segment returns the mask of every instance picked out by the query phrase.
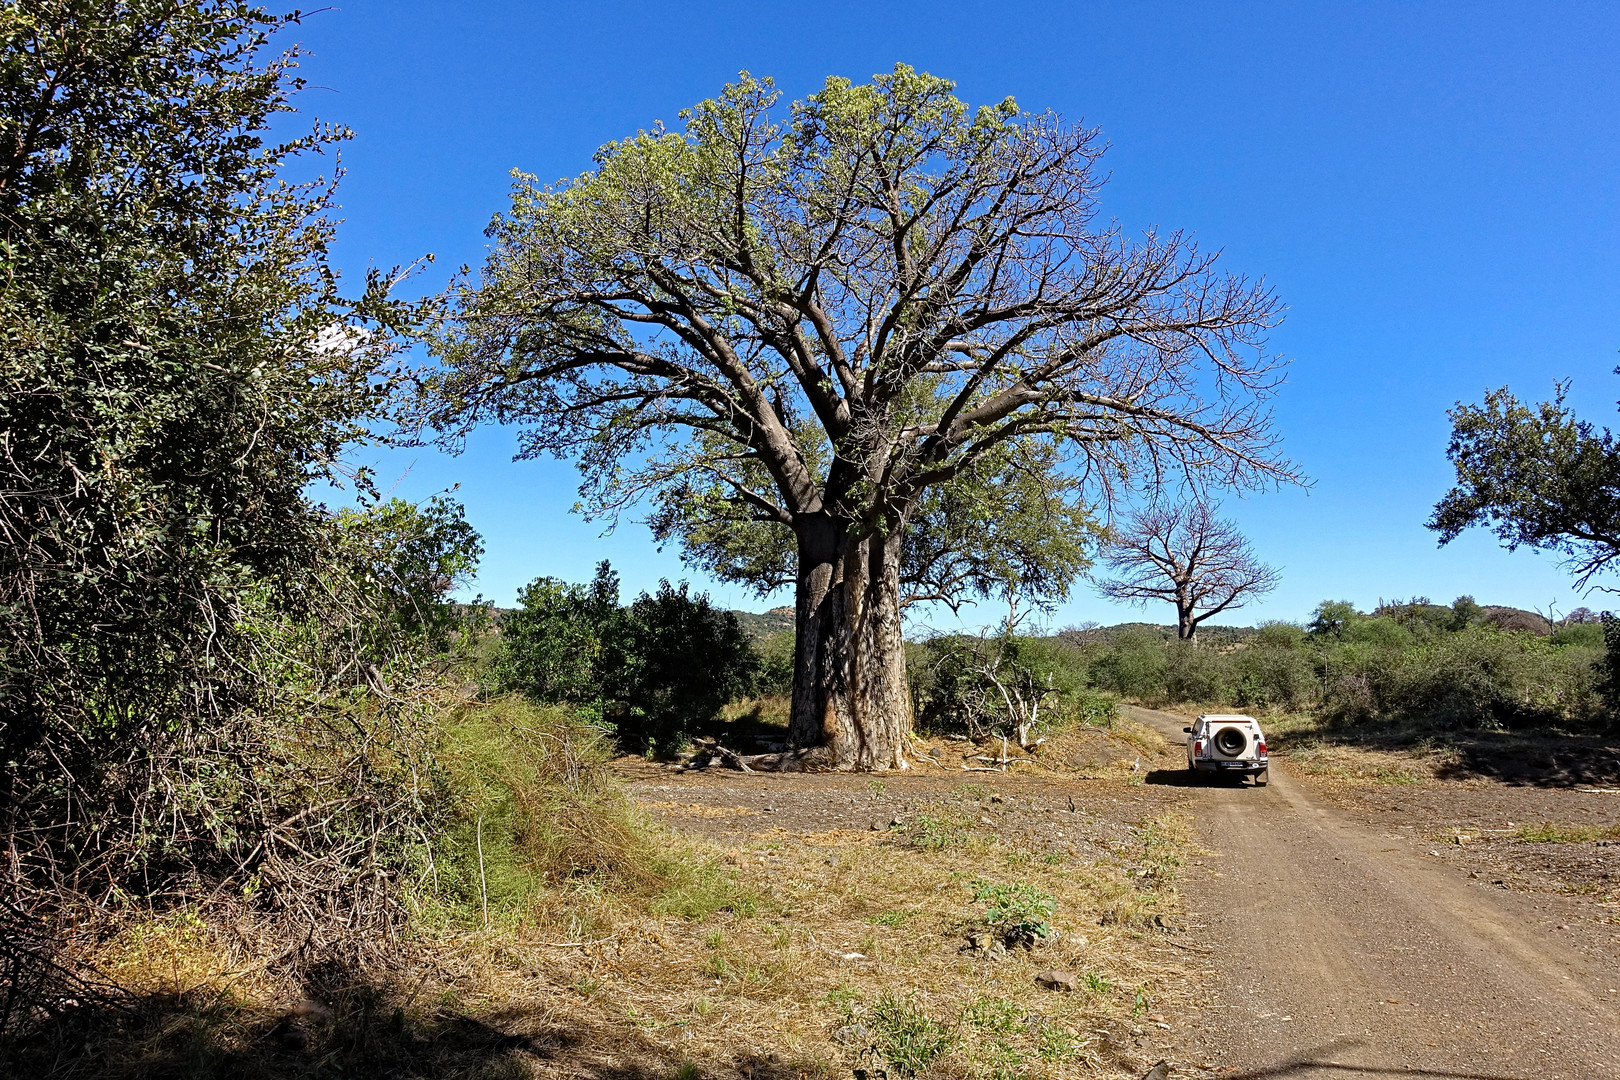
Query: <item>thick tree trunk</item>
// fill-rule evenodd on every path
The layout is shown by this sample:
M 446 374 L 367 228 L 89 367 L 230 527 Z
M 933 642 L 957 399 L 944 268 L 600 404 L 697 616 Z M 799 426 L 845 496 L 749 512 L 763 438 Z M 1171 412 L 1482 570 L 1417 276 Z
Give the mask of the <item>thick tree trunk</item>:
M 819 515 L 799 524 L 799 567 L 796 601 L 796 665 L 789 738 L 798 749 L 775 767 L 812 769 L 877 770 L 909 767 L 904 754 L 912 720 L 899 607 L 900 536 L 849 539 L 841 522 Z
M 1178 617 L 1178 638 L 1193 644 L 1197 645 L 1197 626 L 1195 609 L 1191 603 L 1178 601 L 1177 605 Z

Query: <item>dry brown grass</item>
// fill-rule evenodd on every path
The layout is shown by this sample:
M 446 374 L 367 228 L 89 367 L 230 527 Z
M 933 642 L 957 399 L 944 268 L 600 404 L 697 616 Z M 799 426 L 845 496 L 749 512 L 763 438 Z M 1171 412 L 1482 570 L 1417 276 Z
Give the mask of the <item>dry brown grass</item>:
M 521 763 L 504 780 L 493 768 L 500 755 L 517 752 L 534 731 L 483 733 L 467 753 L 484 783 L 474 808 L 486 815 L 485 843 L 504 859 L 530 860 L 523 874 L 510 873 L 486 930 L 480 906 L 466 894 L 422 900 L 414 941 L 390 971 L 300 970 L 264 965 L 279 943 L 257 941 L 202 909 L 128 922 L 102 946 L 100 965 L 131 990 L 138 1005 L 130 1016 L 81 1018 L 61 1025 L 47 1052 L 60 1064 L 65 1047 L 91 1045 L 61 1075 L 148 1076 L 230 1074 L 234 1080 L 291 1075 L 585 1076 L 628 1079 L 747 1076 L 750 1079 L 848 1075 L 851 1068 L 882 1059 L 933 1076 L 1012 1078 L 1137 1075 L 1150 1063 L 1131 1033 L 1148 1012 L 1175 1011 L 1187 992 L 1189 954 L 1165 947 L 1160 925 L 1177 912 L 1175 878 L 1193 837 L 1185 818 L 1163 815 L 1117 830 L 1106 857 L 1087 863 L 981 825 L 971 775 L 955 770 L 943 794 L 887 833 L 839 828 L 799 835 L 783 830 L 716 847 L 680 837 L 651 823 L 594 765 L 586 778 L 572 772 L 577 762 Z M 1061 939 L 995 960 L 962 951 L 968 933 L 986 928 L 984 905 L 973 902 L 974 881 L 1024 885 L 1051 895 Z M 1034 975 L 1051 967 L 1077 973 L 1078 993 L 1041 990 Z M 1130 782 L 1118 743 L 1096 785 L 1120 791 Z M 528 813 L 565 809 L 562 837 L 536 836 Z M 661 862 L 640 874 L 621 865 L 619 852 L 658 852 Z M 509 845 L 491 845 L 489 821 L 509 826 Z M 1152 745 L 1151 733 L 1125 732 L 1124 745 Z M 698 813 L 752 815 L 743 807 L 703 807 Z M 605 832 L 593 835 L 592 808 L 606 813 Z M 551 789 L 572 776 L 576 797 Z M 697 805 L 671 800 L 667 808 L 690 814 Z M 1054 769 L 1050 755 L 1020 768 Z
M 1290 714 L 1272 714 L 1261 719 L 1270 747 L 1294 768 L 1307 775 L 1355 785 L 1413 785 L 1429 782 L 1457 767 L 1462 758 L 1456 747 L 1442 741 L 1416 734 L 1409 738 L 1392 737 L 1381 731 L 1379 740 L 1360 741 L 1351 733 L 1330 729 L 1313 717 Z

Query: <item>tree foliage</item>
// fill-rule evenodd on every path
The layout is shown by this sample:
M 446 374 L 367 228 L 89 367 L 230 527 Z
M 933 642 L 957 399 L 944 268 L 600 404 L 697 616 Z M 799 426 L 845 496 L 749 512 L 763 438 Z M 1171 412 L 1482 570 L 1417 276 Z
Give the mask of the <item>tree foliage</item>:
M 1601 618 L 1604 651 L 1599 682 L 1599 689 L 1612 715 L 1620 717 L 1620 619 L 1606 611 Z
M 704 594 L 693 596 L 684 582 L 677 588 L 664 581 L 654 594 L 644 593 L 626 607 L 619 606 L 618 577 L 604 560 L 590 585 L 570 584 L 554 578 L 538 578 L 520 593 L 520 608 L 502 620 L 503 648 L 498 670 L 502 684 L 538 702 L 571 704 L 614 726 L 625 743 L 637 748 L 667 752 L 699 725 L 713 719 L 726 704 L 750 691 L 760 664 L 735 615 L 715 609 Z
M 346 137 L 328 126 L 285 142 L 266 141 L 269 126 L 301 86 L 293 53 L 259 64 L 257 54 L 284 22 L 244 3 L 28 0 L 0 7 L 0 386 L 0 705 L 6 715 L 4 756 L 11 770 L 58 724 L 95 739 L 160 717 L 203 716 L 241 696 L 240 640 L 234 630 L 245 595 L 267 588 L 289 609 L 312 602 L 308 571 L 327 556 L 329 516 L 303 494 L 312 481 L 338 478 L 338 453 L 378 415 L 382 400 L 355 305 L 343 300 L 325 255 L 332 233 L 329 182 L 289 185 L 279 179 L 286 162 Z
M 1091 566 L 1102 529 L 1087 507 L 1082 479 L 1057 467 L 1057 451 L 1051 444 L 1027 443 L 999 448 L 949 480 L 926 489 L 911 511 L 901 540 L 900 606 L 937 601 L 957 612 L 977 598 L 1021 600 L 1046 608 L 1066 598 L 1072 581 Z M 794 533 L 773 522 L 736 520 L 728 489 L 717 481 L 689 478 L 659 490 L 650 524 L 659 540 L 677 539 L 685 561 L 723 580 L 746 584 L 762 597 L 797 580 L 798 556 Z
M 713 719 L 727 703 L 749 692 L 759 663 L 735 615 L 713 607 L 705 594 L 691 595 L 685 582 L 676 587 L 663 580 L 654 594 L 642 594 L 626 611 L 624 643 L 617 652 L 618 667 L 610 673 L 609 688 L 618 706 L 616 723 L 621 735 L 638 746 L 667 754 L 699 725 Z
M 953 95 L 950 82 L 900 66 L 862 86 L 833 77 L 813 96 L 784 108 L 771 82 L 748 76 L 682 114 L 683 132 L 655 128 L 600 148 L 593 170 L 551 186 L 520 173 L 509 210 L 490 225 L 491 252 L 480 277 L 452 288 L 434 367 L 423 376 L 423 419 L 452 443 L 484 420 L 521 425 L 521 454 L 575 457 L 584 472 L 584 507 L 608 515 L 650 498 L 655 529 L 718 575 L 767 588 L 794 577 L 800 625 L 792 733 L 803 745 L 836 744 L 829 764 L 902 765 L 904 668 L 899 613 L 903 595 L 962 598 L 982 589 L 1056 598 L 1084 561 L 1088 499 L 1137 482 L 1265 483 L 1293 473 L 1277 455 L 1265 403 L 1280 374 L 1262 341 L 1279 308 L 1264 286 L 1215 270 L 1214 260 L 1178 233 L 1128 240 L 1097 218 L 1102 146 L 1095 131 L 1003 101 L 974 110 Z
M 921 727 L 934 732 L 964 733 L 974 740 L 998 734 L 1027 747 L 1039 732 L 1073 725 L 1112 723 L 1114 702 L 1087 690 L 1087 669 L 1079 650 L 1066 640 L 1019 635 L 1005 625 L 999 634 L 983 637 L 955 634 L 934 636 L 917 649 L 919 662 L 912 678 Z
M 604 560 L 589 585 L 571 584 L 552 577 L 537 578 L 518 592 L 518 608 L 502 618 L 500 628 L 503 641 L 498 676 L 504 688 L 518 691 L 536 702 L 593 705 L 599 709 L 608 662 L 604 651 L 618 635 L 617 622 L 620 618 L 618 576 Z
M 1559 383 L 1551 400 L 1532 405 L 1523 404 L 1505 388 L 1488 393 L 1482 405 L 1459 404 L 1448 413 L 1454 426 L 1447 456 L 1456 469 L 1456 485 L 1437 505 L 1426 526 L 1438 532 L 1442 546 L 1473 525 L 1488 525 L 1510 551 L 1522 546 L 1563 553 L 1581 587 L 1611 567 L 1620 554 L 1620 445 L 1609 431 L 1577 419 L 1564 403 L 1568 385 Z
M 296 52 L 267 54 L 270 38 L 292 22 L 236 0 L 17 0 L 0 6 L 0 595 L 0 820 L 7 851 L 0 901 L 132 897 L 158 905 L 213 888 L 289 925 L 317 953 L 335 932 L 351 956 L 385 945 L 401 914 L 400 891 L 435 803 L 431 753 L 410 679 L 426 652 L 449 645 L 459 616 L 447 593 L 477 557 L 477 539 L 451 504 L 380 504 L 337 515 L 310 499 L 311 486 L 350 480 L 340 454 L 383 416 L 388 386 L 373 373 L 389 351 L 393 310 L 377 277 L 358 299 L 346 298 L 329 263 L 334 180 L 287 181 L 287 167 L 346 138 L 344 129 L 318 125 L 300 138 L 271 137 L 300 87 Z M 15 973 L 42 961 L 5 951 L 3 969 Z

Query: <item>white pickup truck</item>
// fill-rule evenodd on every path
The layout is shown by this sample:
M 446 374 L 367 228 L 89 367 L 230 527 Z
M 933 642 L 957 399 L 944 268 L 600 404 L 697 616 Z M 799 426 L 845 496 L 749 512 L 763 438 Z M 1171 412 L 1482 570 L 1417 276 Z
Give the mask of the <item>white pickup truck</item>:
M 1193 726 L 1186 727 L 1188 768 L 1195 774 L 1202 772 L 1235 774 L 1239 777 L 1253 775 L 1257 787 L 1267 784 L 1269 759 L 1264 735 L 1257 721 L 1250 716 L 1231 714 L 1205 714 L 1199 716 Z

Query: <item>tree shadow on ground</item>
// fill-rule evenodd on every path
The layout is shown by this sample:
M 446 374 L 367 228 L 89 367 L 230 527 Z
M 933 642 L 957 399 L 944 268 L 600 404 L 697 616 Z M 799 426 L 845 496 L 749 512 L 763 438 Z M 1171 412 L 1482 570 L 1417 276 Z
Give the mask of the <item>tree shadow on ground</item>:
M 1620 786 L 1620 735 L 1516 730 L 1493 731 L 1419 726 L 1392 723 L 1319 728 L 1305 733 L 1290 733 L 1274 740 L 1275 747 L 1285 755 L 1291 746 L 1307 742 L 1389 752 L 1423 752 L 1443 755 L 1434 775 L 1445 780 L 1487 779 L 1511 785 L 1545 787 Z
M 364 1077 L 386 1080 L 433 1077 L 501 1079 L 560 1073 L 592 1080 L 669 1080 L 693 1069 L 686 1061 L 652 1042 L 638 1029 L 559 1015 L 551 987 L 526 1003 L 471 1015 L 448 1002 L 421 1002 L 409 989 L 335 977 L 327 970 L 305 981 L 306 996 L 291 1008 L 272 1009 L 234 1002 L 228 992 L 151 995 L 78 1008 L 36 1025 L 28 1035 L 0 1045 L 0 1075 L 46 1080 L 77 1080 L 81 1078 L 279 1080 Z M 784 1063 L 770 1052 L 697 1063 L 696 1075 L 754 1080 L 802 1080 L 805 1068 Z
M 725 711 L 728 713 L 698 726 L 688 734 L 697 742 L 714 742 L 740 753 L 766 753 L 787 749 L 788 719 L 786 702 L 774 699 L 746 701 Z

